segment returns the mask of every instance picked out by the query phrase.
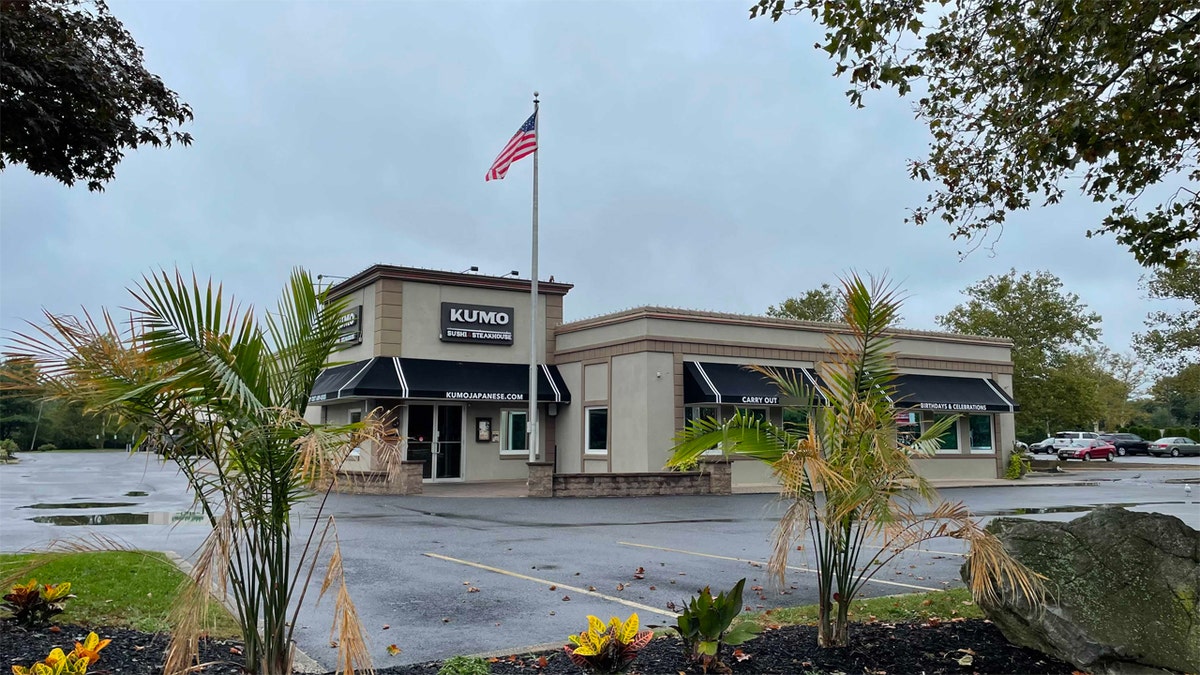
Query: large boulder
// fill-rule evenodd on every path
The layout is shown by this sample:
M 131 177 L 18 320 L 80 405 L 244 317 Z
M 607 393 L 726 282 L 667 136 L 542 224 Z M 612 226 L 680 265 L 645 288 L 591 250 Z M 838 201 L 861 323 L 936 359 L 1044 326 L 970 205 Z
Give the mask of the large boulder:
M 1193 673 L 1200 671 L 1200 532 L 1189 527 L 1178 518 L 1160 514 L 1131 512 L 1121 508 L 1101 508 L 1068 523 L 1003 518 L 992 521 L 986 529 L 999 537 L 1013 557 L 1047 577 L 1048 601 L 1042 610 L 1009 592 L 999 604 L 986 603 L 980 607 L 1011 642 L 1043 651 L 1095 674 L 1160 673 L 1163 669 Z M 962 568 L 963 579 L 969 582 L 967 565 Z

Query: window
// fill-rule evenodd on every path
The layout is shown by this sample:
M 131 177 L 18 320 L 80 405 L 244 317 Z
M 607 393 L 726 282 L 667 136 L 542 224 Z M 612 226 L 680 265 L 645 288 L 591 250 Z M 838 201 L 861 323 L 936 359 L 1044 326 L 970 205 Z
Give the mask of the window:
M 527 411 L 510 410 L 502 412 L 502 425 L 501 454 L 528 455 L 528 444 L 526 423 L 527 419 Z
M 353 424 L 361 422 L 362 416 L 362 410 L 360 409 L 349 410 L 349 423 Z
M 608 424 L 608 409 L 603 407 L 586 408 L 585 417 L 586 421 L 585 430 L 585 453 L 590 454 L 608 454 L 608 448 L 607 430 Z
M 957 421 L 943 433 L 939 439 L 940 444 L 937 454 L 960 454 Z M 923 429 L 927 429 L 934 424 L 950 416 L 935 414 L 932 415 L 926 414 L 923 421 Z
M 767 410 L 764 408 L 736 408 L 735 413 L 763 422 L 767 420 Z
M 694 421 L 713 420 L 720 421 L 720 413 L 719 408 L 712 406 L 687 406 L 685 409 L 685 429 Z M 720 448 L 715 446 L 705 451 L 705 455 L 718 455 L 722 454 Z
M 974 454 L 990 454 L 994 452 L 992 424 L 992 415 L 970 415 L 968 419 L 970 432 L 970 452 Z
M 911 445 L 921 434 L 921 412 L 898 412 L 896 416 L 897 434 L 897 438 L 900 443 L 906 445 Z
M 687 406 L 685 409 L 685 428 L 691 421 L 707 420 L 711 418 L 719 421 L 719 412 L 718 408 L 711 406 Z

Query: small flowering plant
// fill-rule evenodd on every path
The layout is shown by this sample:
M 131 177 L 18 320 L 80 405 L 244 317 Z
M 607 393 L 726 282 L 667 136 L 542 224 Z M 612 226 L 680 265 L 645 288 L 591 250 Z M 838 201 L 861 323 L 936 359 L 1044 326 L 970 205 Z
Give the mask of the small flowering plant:
M 26 667 L 15 665 L 11 667 L 13 675 L 86 675 L 89 664 L 95 664 L 99 659 L 99 652 L 112 641 L 108 639 L 101 640 L 96 633 L 91 631 L 83 643 L 76 641 L 74 651 L 65 654 L 61 648 L 54 648 L 45 660 Z
M 639 651 L 648 644 L 653 634 L 651 630 L 639 631 L 638 617 L 635 612 L 625 622 L 614 616 L 607 625 L 595 616 L 588 615 L 588 628 L 577 635 L 568 636 L 571 644 L 566 646 L 565 650 L 572 662 L 590 673 L 610 674 L 622 672 L 636 657 Z

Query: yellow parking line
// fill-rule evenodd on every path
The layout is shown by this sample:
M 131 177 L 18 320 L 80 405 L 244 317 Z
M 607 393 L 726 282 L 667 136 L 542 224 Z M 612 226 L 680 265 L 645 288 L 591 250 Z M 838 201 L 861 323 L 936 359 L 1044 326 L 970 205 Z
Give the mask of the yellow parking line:
M 596 597 L 668 618 L 675 618 L 677 614 L 647 605 L 590 590 L 553 581 L 534 577 L 479 563 L 428 552 L 422 555 L 429 557 L 456 563 L 503 575 L 535 582 L 546 585 L 553 585 L 579 594 Z
M 644 548 L 723 560 L 761 564 L 765 564 L 760 561 L 684 550 L 627 542 L 616 542 L 620 545 Z M 867 582 L 927 591 L 939 591 L 943 589 L 871 578 Z M 817 570 L 793 566 L 788 566 L 786 569 L 816 574 Z

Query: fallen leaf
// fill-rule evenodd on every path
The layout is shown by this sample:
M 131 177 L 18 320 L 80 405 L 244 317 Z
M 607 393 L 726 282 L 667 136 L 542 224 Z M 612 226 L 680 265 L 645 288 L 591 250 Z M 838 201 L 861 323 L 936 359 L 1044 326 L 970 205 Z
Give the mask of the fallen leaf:
M 596 591 L 596 587 L 594 586 L 589 585 L 588 588 L 589 591 L 594 592 Z
M 480 592 L 480 589 L 476 587 L 468 587 L 467 592 L 470 593 L 476 593 Z
M 382 626 L 382 630 L 388 630 L 390 629 L 390 625 L 389 624 L 385 624 Z
M 656 587 L 652 585 L 650 587 L 649 585 L 649 590 L 652 591 L 656 590 Z
M 973 665 L 973 655 L 967 654 L 956 660 L 959 665 L 964 667 Z
M 338 641 L 334 640 L 330 640 L 329 645 L 332 648 L 337 648 L 338 646 Z
M 970 600 L 967 600 L 962 602 L 963 605 L 969 606 L 974 604 L 974 602 Z
M 756 585 L 751 587 L 752 592 L 753 591 L 762 591 L 764 587 L 760 585 Z
M 552 610 L 550 612 L 549 610 L 549 615 L 553 616 L 556 615 L 556 612 Z
M 537 662 L 537 666 L 539 669 L 543 669 L 547 667 L 548 663 L 546 656 L 543 655 L 538 658 Z
M 231 654 L 236 655 L 241 655 L 242 651 L 239 647 L 235 646 L 231 646 L 229 650 Z
M 465 581 L 461 583 L 465 586 L 470 586 L 471 584 L 471 582 L 469 581 Z
M 443 617 L 442 620 L 443 623 L 448 623 L 452 620 L 448 617 Z
M 747 654 L 739 648 L 734 650 L 732 654 L 736 658 L 738 662 L 742 662 L 750 659 L 751 655 Z
M 565 594 L 562 598 L 562 601 L 570 601 L 570 597 L 566 595 Z
M 619 582 L 616 586 L 616 590 L 618 591 L 622 591 L 626 588 L 624 584 Z
M 549 586 L 549 591 L 553 591 L 557 590 L 557 586 L 556 585 L 553 585 Z
M 386 650 L 389 655 L 395 656 L 400 654 L 402 650 L 394 643 L 387 646 Z
M 488 660 L 489 663 L 496 663 L 500 661 L 501 660 L 497 657 L 490 657 Z
M 57 626 L 52 626 L 47 630 L 52 633 L 56 633 L 56 634 L 61 632 L 61 628 Z
M 927 600 L 922 601 L 921 605 L 924 606 L 928 606 L 932 605 L 932 600 L 930 599 L 925 599 Z
M 750 605 L 746 605 L 744 608 L 744 611 L 752 611 L 752 607 Z
M 134 651 L 141 651 L 145 649 L 145 646 L 141 645 L 134 645 Z

